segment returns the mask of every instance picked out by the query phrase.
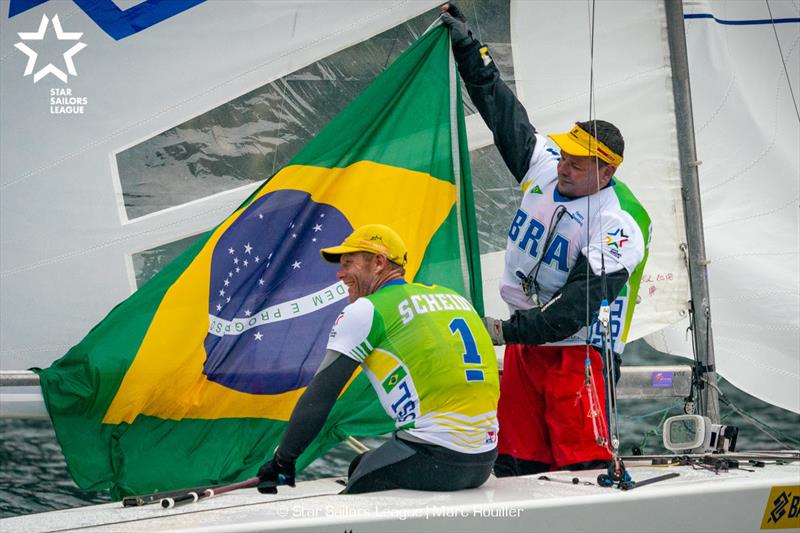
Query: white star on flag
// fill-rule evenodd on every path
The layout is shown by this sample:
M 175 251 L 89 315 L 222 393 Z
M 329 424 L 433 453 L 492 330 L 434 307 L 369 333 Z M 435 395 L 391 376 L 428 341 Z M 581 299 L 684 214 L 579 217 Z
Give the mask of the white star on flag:
M 299 269 L 301 266 L 301 261 L 297 261 L 297 259 L 292 265 L 293 269 Z
M 251 254 L 252 248 L 252 247 L 249 242 L 244 247 L 245 253 L 250 254 Z
M 260 332 L 256 332 L 254 335 L 255 340 L 260 341 L 263 337 L 263 336 Z
M 317 232 L 321 231 L 322 229 L 322 225 L 318 224 L 316 224 L 313 228 L 314 231 Z

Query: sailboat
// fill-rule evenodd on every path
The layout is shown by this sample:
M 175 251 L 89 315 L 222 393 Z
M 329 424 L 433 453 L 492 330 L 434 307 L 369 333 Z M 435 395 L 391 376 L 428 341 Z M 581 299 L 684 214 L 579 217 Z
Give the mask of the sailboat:
M 495 57 L 541 131 L 556 131 L 587 113 L 589 68 L 594 60 L 597 115 L 613 116 L 628 140 L 627 159 L 619 174 L 649 209 L 655 232 L 631 338 L 644 337 L 661 351 L 693 357 L 692 343 L 700 351 L 693 398 L 698 412 L 719 423 L 714 379 L 717 372 L 743 390 L 796 413 L 800 411 L 800 381 L 798 344 L 797 231 L 799 119 L 795 113 L 800 15 L 791 3 L 669 2 L 600 2 L 596 7 L 595 57 L 589 57 L 589 11 L 585 3 L 505 2 L 461 3 L 474 11 L 481 40 L 494 45 Z M 72 95 L 50 96 L 44 85 L 54 74 L 34 84 L 22 74 L 27 59 L 3 55 L 2 260 L 2 369 L 44 366 L 64 352 L 115 303 L 146 281 L 148 268 L 210 226 L 252 192 L 255 184 L 234 187 L 215 180 L 202 194 L 179 185 L 162 195 L 147 186 L 173 162 L 149 164 L 142 155 L 164 152 L 178 161 L 186 147 L 208 141 L 179 126 L 274 80 L 288 102 L 306 104 L 306 94 L 292 95 L 291 73 L 311 64 L 335 81 L 322 59 L 404 23 L 421 34 L 430 22 L 413 19 L 439 2 L 327 3 L 279 6 L 246 18 L 235 3 L 205 2 L 119 39 L 129 68 L 122 73 L 110 53 L 79 60 L 120 28 L 91 25 L 79 6 L 58 7 L 62 34 L 82 30 L 88 46 L 74 55 L 74 66 L 81 75 L 69 81 Z M 752 531 L 785 525 L 800 494 L 797 453 L 718 454 L 717 461 L 640 458 L 625 462 L 639 482 L 673 472 L 680 476 L 629 491 L 600 487 L 593 481 L 599 472 L 492 480 L 479 489 L 444 495 L 398 491 L 342 499 L 336 479 L 305 482 L 272 498 L 241 490 L 167 511 L 157 506 L 123 509 L 117 503 L 2 520 L 3 531 L 92 528 L 110 530 L 349 530 L 702 531 Z M 490 201 L 478 213 L 479 229 L 497 250 L 497 219 L 504 220 L 516 205 L 505 184 L 497 192 L 477 170 L 492 166 L 491 159 L 472 173 Z M 502 267 L 502 251 L 481 256 L 486 314 L 502 317 L 508 313 L 495 290 Z M 36 32 L 48 3 L 3 20 L 3 50 L 11 51 L 20 31 Z M 491 138 L 476 114 L 466 117 L 470 150 L 490 159 Z M 81 114 L 53 118 L 49 98 L 63 99 L 53 106 L 96 106 L 107 119 L 76 124 Z M 180 45 L 161 51 L 158 76 L 140 80 L 136 71 L 152 59 L 149 40 L 176 38 Z M 43 409 L 34 397 L 17 403 L 4 393 L 2 407 L 19 406 L 18 414 Z M 196 70 L 209 74 L 206 88 L 197 88 L 177 74 Z M 231 131 L 205 130 L 220 142 L 216 158 L 223 159 Z M 241 40 L 209 39 L 221 26 L 236 28 Z M 75 191 L 93 191 L 103 201 L 77 202 Z M 30 217 L 44 201 L 53 212 L 47 217 Z M 295 75 L 297 81 L 318 81 L 308 69 Z M 680 65 L 681 41 L 688 50 L 688 65 Z M 508 20 L 500 30 L 491 30 L 494 18 Z M 31 246 L 49 235 L 50 247 Z M 300 104 L 295 118 L 310 118 Z M 570 32 L 552 21 L 570 21 Z M 40 127 L 17 131 L 24 122 Z M 693 134 L 700 157 L 691 152 Z M 282 154 L 274 148 L 273 165 Z

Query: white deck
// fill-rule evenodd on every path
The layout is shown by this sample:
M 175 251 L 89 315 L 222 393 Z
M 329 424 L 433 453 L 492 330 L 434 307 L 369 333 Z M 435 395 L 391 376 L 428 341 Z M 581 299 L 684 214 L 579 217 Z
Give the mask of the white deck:
M 478 489 L 449 493 L 439 493 L 398 490 L 359 496 L 337 495 L 343 486 L 332 479 L 299 483 L 296 488 L 282 488 L 277 496 L 260 495 L 255 489 L 244 489 L 166 511 L 157 505 L 123 508 L 120 502 L 11 518 L 0 521 L 2 533 L 73 531 L 192 531 L 213 532 L 274 531 L 412 531 L 417 532 L 516 531 L 539 532 L 566 531 L 607 532 L 696 532 L 705 531 L 746 532 L 759 531 L 766 511 L 771 510 L 770 491 L 775 486 L 800 486 L 800 465 L 769 465 L 765 468 L 750 468 L 755 471 L 732 470 L 718 474 L 685 466 L 655 467 L 644 462 L 627 464 L 633 479 L 639 481 L 670 472 L 680 472 L 680 477 L 625 492 L 615 488 L 567 484 L 538 480 L 538 475 L 516 478 L 491 479 Z M 577 476 L 584 481 L 594 481 L 599 471 L 587 471 Z M 549 474 L 554 478 L 570 480 L 574 473 L 563 472 Z

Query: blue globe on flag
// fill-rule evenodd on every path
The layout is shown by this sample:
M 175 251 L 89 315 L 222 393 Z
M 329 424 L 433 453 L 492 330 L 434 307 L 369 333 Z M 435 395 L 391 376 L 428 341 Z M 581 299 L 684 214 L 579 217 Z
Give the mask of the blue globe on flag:
M 324 262 L 319 253 L 320 248 L 338 245 L 353 229 L 342 213 L 333 206 L 314 202 L 308 193 L 294 190 L 279 190 L 266 195 L 253 202 L 222 235 L 212 255 L 209 301 L 209 332 L 204 342 L 206 357 L 204 372 L 208 379 L 237 391 L 255 394 L 278 394 L 302 388 L 309 384 L 324 355 L 329 329 L 347 302 L 347 287 L 336 279 L 337 265 Z

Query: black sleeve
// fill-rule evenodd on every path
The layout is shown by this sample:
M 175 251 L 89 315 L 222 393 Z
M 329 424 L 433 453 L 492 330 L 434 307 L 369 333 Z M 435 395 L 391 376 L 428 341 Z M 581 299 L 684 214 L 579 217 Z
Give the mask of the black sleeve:
M 586 324 L 587 290 L 588 284 L 588 307 L 593 314 L 598 310 L 603 298 L 602 277 L 594 273 L 591 268 L 587 268 L 587 259 L 581 254 L 570 272 L 566 283 L 544 307 L 523 311 L 515 311 L 509 320 L 503 322 L 503 336 L 507 344 L 524 344 L 535 345 L 562 340 L 577 332 Z M 609 302 L 615 299 L 624 286 L 629 276 L 623 267 L 618 271 L 606 275 L 607 298 Z
M 282 460 L 295 461 L 317 435 L 322 428 L 340 392 L 359 364 L 357 361 L 340 354 L 332 363 L 318 372 L 306 390 L 299 399 L 291 415 L 288 426 L 278 448 L 278 452 Z
M 493 61 L 486 65 L 481 52 L 481 45 L 476 39 L 454 48 L 454 56 L 470 97 L 493 134 L 495 143 L 505 163 L 518 182 L 521 182 L 529 168 L 536 141 L 535 135 L 536 130 L 529 120 L 525 109 L 507 85 L 501 80 L 499 72 Z

